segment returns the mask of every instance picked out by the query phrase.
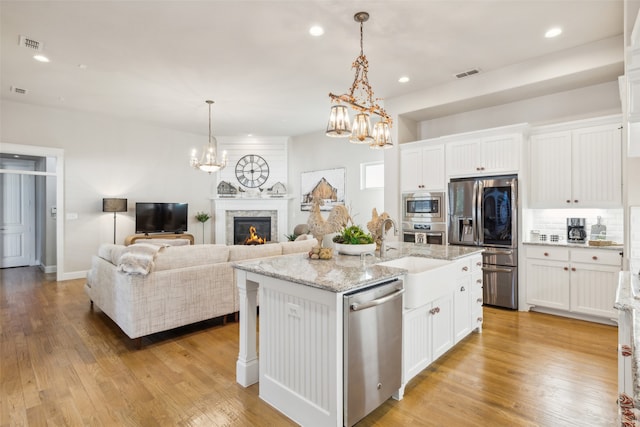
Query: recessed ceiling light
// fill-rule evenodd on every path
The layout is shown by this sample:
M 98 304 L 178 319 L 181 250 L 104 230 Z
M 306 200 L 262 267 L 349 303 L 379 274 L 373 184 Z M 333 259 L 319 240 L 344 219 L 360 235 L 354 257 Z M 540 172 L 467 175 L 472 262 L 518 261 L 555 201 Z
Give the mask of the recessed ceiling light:
M 318 37 L 324 34 L 324 30 L 321 26 L 317 25 L 313 25 L 309 30 L 309 34 L 313 36 Z
M 38 54 L 33 56 L 33 59 L 38 60 L 36 61 L 47 63 L 51 61 L 47 58 L 47 57 L 43 55 Z
M 545 37 L 548 38 L 553 38 L 558 36 L 562 33 L 562 29 L 558 27 L 555 27 L 550 29 L 545 33 Z
M 402 83 L 406 83 L 410 81 L 410 78 L 406 76 L 403 76 L 398 79 L 398 82 Z

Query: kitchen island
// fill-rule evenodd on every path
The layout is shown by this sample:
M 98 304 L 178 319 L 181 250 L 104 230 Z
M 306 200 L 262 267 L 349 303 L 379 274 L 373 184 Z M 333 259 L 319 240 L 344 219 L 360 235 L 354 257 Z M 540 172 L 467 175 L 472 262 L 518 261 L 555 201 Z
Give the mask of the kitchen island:
M 379 264 L 390 260 L 413 256 L 456 262 L 480 254 L 481 249 L 465 247 L 396 243 L 395 248 L 388 251 L 386 258 L 337 255 L 329 260 L 311 260 L 304 253 L 235 263 L 240 300 L 240 350 L 236 368 L 237 382 L 246 387 L 260 381 L 260 397 L 298 423 L 308 426 L 343 426 L 344 379 L 343 374 L 343 295 L 367 289 L 404 276 L 408 270 Z M 462 307 L 466 312 L 466 334 L 472 329 L 471 294 L 465 293 L 468 298 Z M 260 359 L 257 354 L 257 313 L 258 291 L 260 291 Z M 403 385 L 395 394 L 395 398 L 401 398 L 408 377 L 403 374 Z M 451 277 L 451 286 L 457 288 L 459 277 Z M 431 315 L 441 311 L 439 307 L 430 307 Z M 470 264 L 463 267 L 465 272 L 471 272 Z M 453 324 L 453 311 L 448 316 Z M 449 295 L 451 308 L 454 296 Z M 421 363 L 431 363 L 423 357 Z M 469 293 L 470 287 L 461 286 Z

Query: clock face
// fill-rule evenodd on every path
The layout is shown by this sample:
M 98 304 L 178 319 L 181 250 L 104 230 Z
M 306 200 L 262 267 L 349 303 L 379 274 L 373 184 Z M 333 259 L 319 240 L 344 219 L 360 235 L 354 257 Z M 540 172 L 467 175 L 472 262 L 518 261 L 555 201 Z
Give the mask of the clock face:
M 236 179 L 244 186 L 251 188 L 255 188 L 265 183 L 269 175 L 269 167 L 265 159 L 258 155 L 251 154 L 243 156 L 237 163 L 235 169 Z

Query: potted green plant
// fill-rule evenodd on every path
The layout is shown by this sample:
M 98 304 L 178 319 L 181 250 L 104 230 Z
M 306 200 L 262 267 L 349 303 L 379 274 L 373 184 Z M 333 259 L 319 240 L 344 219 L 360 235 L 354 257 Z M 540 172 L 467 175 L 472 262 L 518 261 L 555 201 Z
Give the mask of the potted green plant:
M 372 236 L 364 231 L 360 226 L 353 224 L 353 225 L 344 227 L 340 232 L 340 233 L 333 237 L 334 246 L 339 253 L 349 255 L 358 255 L 362 253 L 375 251 L 376 245 Z
M 203 212 L 197 212 L 195 216 L 195 217 L 198 221 L 202 223 L 203 232 L 202 239 L 204 245 L 204 228 L 205 222 L 209 220 L 211 217 L 209 213 Z

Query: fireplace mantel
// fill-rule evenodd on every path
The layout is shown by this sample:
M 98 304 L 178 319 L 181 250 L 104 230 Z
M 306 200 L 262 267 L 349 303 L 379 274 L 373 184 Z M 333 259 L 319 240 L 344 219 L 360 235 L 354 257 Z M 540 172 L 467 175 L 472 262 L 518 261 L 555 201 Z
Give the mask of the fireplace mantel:
M 272 225 L 272 235 L 276 237 L 271 239 L 274 243 L 284 238 L 283 236 L 288 233 L 287 229 L 288 221 L 288 204 L 292 197 L 280 197 L 276 198 L 266 197 L 213 197 L 212 202 L 213 219 L 215 226 L 215 244 L 228 244 L 227 233 L 227 211 L 276 211 L 277 215 L 276 223 Z

